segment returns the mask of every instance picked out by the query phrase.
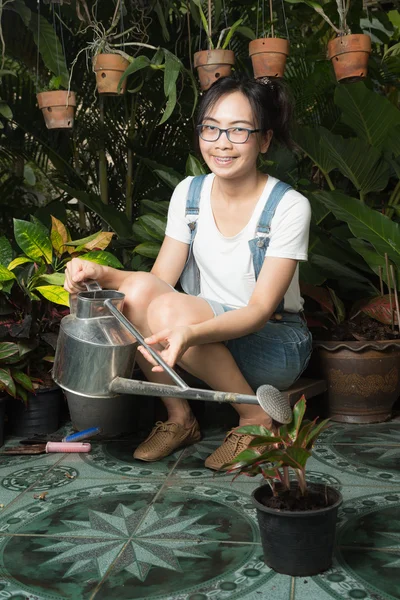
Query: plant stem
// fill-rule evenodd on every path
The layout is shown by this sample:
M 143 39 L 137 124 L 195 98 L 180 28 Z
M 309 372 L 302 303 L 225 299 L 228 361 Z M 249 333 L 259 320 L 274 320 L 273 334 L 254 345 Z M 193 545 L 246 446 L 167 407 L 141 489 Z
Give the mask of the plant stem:
M 289 490 L 290 488 L 289 469 L 287 466 L 283 466 L 283 483 L 286 489 Z
M 112 47 L 127 46 L 137 46 L 147 48 L 154 50 L 158 50 L 160 48 L 151 45 L 139 42 L 124 42 L 126 43 L 108 44 Z
M 385 253 L 385 264 L 386 268 L 387 282 L 389 297 L 391 321 L 392 330 L 394 330 L 394 325 L 393 308 L 391 290 L 391 280 L 390 276 L 389 265 L 388 255 L 389 254 Z
M 126 214 L 131 224 L 132 223 L 133 217 L 133 162 L 134 158 L 133 153 L 132 146 L 135 130 L 135 126 L 136 108 L 137 104 L 136 99 L 136 95 L 132 99 L 131 112 L 129 120 L 127 136 L 128 142 L 127 160 L 126 187 Z
M 269 0 L 270 18 L 271 33 L 271 37 L 274 37 L 274 33 L 273 18 L 273 13 L 272 0 Z
M 322 172 L 328 184 L 329 189 L 334 192 L 335 188 L 330 178 L 329 174 L 323 171 Z
M 86 230 L 85 207 L 81 200 L 78 201 L 79 225 L 82 230 Z M 79 176 L 81 175 L 79 159 L 79 154 L 75 136 L 73 138 L 73 147 L 74 167 L 76 172 Z
M 108 204 L 108 193 L 107 170 L 107 165 L 105 151 L 103 143 L 102 142 L 102 146 L 99 150 L 99 177 L 100 195 L 101 199 L 104 204 Z M 100 122 L 102 126 L 102 129 L 104 129 L 104 98 L 100 95 L 99 99 L 100 117 Z

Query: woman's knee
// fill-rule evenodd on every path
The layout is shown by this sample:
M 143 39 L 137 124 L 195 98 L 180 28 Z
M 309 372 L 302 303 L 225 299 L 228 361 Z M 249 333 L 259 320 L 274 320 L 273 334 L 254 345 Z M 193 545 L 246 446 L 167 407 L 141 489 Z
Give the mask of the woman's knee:
M 125 304 L 126 308 L 133 308 L 141 312 L 146 312 L 149 305 L 155 297 L 166 292 L 169 288 L 168 284 L 167 284 L 151 273 L 141 272 L 133 272 L 125 280 L 118 290 L 125 294 Z
M 213 317 L 212 310 L 206 302 L 194 297 L 187 296 L 184 294 L 174 292 L 160 295 L 152 300 L 147 309 L 147 318 L 150 329 L 154 332 L 159 331 L 165 328 L 182 325 L 188 325 L 204 321 Z

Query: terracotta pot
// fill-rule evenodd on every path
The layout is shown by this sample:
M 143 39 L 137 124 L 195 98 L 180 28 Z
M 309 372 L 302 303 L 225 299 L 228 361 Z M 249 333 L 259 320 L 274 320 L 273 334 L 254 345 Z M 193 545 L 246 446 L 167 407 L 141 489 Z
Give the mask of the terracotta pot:
M 327 381 L 328 387 L 327 393 L 329 416 L 334 421 L 353 423 L 371 423 L 385 421 L 391 417 L 392 408 L 400 393 L 400 340 L 390 341 L 362 342 L 316 342 L 313 359 L 321 376 Z
M 74 124 L 74 116 L 76 104 L 76 97 L 74 92 L 69 92 L 65 90 L 42 92 L 37 94 L 37 99 L 39 107 L 42 111 L 45 121 L 47 129 L 71 129 Z
M 289 54 L 289 44 L 288 40 L 279 38 L 262 38 L 253 40 L 249 44 L 249 54 L 252 61 L 254 75 L 255 79 L 267 76 L 270 77 L 283 77 L 287 58 Z
M 204 91 L 209 89 L 214 82 L 219 78 L 229 76 L 235 61 L 234 52 L 230 50 L 208 50 L 206 51 L 201 51 L 194 54 L 194 66 L 197 70 L 200 82 L 201 89 Z
M 111 96 L 124 94 L 126 90 L 127 80 L 125 79 L 119 92 L 117 91 L 119 82 L 122 76 L 122 75 L 129 65 L 129 61 L 120 55 L 118 54 L 99 54 L 93 58 L 93 68 L 96 74 L 97 91 L 100 94 Z
M 365 34 L 351 34 L 353 35 L 340 36 L 332 40 L 328 44 L 328 59 L 330 59 L 334 68 L 337 81 L 350 82 L 365 78 L 367 74 L 368 61 L 371 50 L 371 38 Z

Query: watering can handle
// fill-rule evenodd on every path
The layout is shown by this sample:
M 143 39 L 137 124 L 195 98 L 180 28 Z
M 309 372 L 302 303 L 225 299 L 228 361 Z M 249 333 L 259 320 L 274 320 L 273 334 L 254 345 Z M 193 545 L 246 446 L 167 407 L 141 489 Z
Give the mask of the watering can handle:
M 98 282 L 94 280 L 87 280 L 82 283 L 86 286 L 87 291 L 101 291 L 102 289 Z M 70 293 L 69 296 L 70 313 L 72 314 L 76 314 L 77 297 L 77 293 Z
M 138 341 L 150 354 L 156 361 L 170 376 L 181 389 L 184 390 L 188 389 L 187 385 L 181 377 L 166 363 L 154 349 L 146 343 L 141 335 L 132 324 L 112 303 L 112 299 L 107 299 L 104 303 L 110 311 L 131 334 L 135 336 Z

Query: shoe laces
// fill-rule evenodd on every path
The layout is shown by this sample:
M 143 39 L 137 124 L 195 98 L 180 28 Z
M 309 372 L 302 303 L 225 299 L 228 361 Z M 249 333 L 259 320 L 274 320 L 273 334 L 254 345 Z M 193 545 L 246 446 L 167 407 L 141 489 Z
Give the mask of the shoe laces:
M 228 441 L 234 445 L 234 449 L 235 455 L 247 449 L 249 444 L 253 438 L 253 436 L 238 433 L 233 430 L 226 435 L 225 441 Z

